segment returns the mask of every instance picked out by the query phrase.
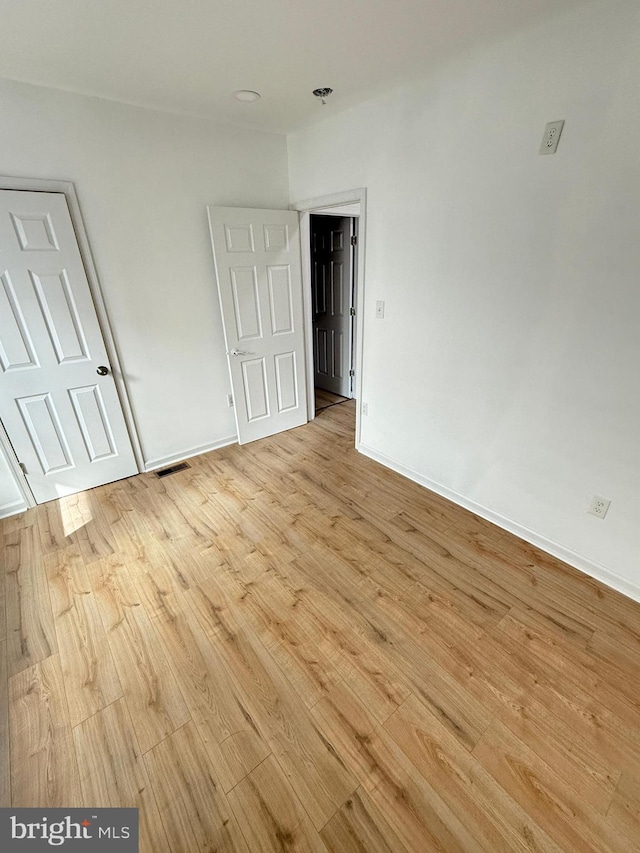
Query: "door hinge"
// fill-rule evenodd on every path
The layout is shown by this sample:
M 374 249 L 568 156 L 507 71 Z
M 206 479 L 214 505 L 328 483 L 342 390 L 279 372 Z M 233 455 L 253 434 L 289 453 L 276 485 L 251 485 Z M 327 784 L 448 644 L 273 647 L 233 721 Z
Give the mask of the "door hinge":
M 357 239 L 358 239 L 356 235 L 352 235 L 350 241 L 351 246 L 356 246 L 357 244 Z
M 349 371 L 349 375 L 350 377 L 354 377 L 355 375 L 355 371 L 354 369 L 350 369 Z
M 26 466 L 23 462 L 19 462 L 18 464 L 23 473 L 23 474 L 27 475 L 28 474 Z
M 355 307 L 351 307 L 350 310 L 350 316 L 354 316 L 356 315 L 356 311 Z

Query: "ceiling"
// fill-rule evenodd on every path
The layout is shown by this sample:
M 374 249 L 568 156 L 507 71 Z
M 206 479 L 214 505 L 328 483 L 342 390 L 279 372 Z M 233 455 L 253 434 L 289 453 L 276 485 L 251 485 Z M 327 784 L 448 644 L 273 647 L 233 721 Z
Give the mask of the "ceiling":
M 483 40 L 492 39 L 536 20 L 583 3 L 587 0 L 0 0 L 0 77 L 18 80 L 173 112 L 194 115 L 280 133 L 289 132 L 427 73 L 429 69 Z M 263 98 L 255 104 L 242 104 L 231 97 L 237 89 L 258 90 Z M 331 86 L 335 91 L 324 108 L 310 93 L 315 87 Z

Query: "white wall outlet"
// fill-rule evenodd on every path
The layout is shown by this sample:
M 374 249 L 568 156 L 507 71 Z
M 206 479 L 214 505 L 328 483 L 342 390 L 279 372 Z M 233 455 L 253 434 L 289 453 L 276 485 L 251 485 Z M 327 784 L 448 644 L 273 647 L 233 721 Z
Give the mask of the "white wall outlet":
M 611 501 L 601 496 L 594 495 L 591 501 L 588 511 L 591 514 L 599 518 L 604 519 L 610 506 Z
M 228 407 L 233 407 L 234 405 L 233 395 L 231 394 L 227 394 L 227 403 Z
M 564 120 L 555 121 L 547 123 L 540 148 L 539 154 L 554 154 L 556 151 L 561 133 L 564 125 Z
M 362 403 L 362 414 L 363 416 L 367 416 L 368 414 L 368 405 L 365 401 L 365 403 Z
M 385 302 L 379 299 L 376 303 L 376 311 L 375 315 L 377 319 L 383 319 L 384 317 L 385 306 Z

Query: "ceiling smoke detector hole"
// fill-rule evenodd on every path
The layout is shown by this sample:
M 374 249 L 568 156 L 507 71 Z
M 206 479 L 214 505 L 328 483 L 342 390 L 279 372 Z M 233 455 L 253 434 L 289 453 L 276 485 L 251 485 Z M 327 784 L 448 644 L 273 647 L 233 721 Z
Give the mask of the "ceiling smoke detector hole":
M 242 102 L 249 103 L 258 101 L 261 97 L 260 93 L 250 90 L 237 90 L 234 94 L 235 99 Z

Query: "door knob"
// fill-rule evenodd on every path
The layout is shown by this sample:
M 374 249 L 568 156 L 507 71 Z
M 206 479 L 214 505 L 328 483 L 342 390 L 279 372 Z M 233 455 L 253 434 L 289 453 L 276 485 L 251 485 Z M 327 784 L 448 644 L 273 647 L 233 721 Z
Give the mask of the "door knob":
M 250 352 L 241 350 L 235 348 L 231 350 L 229 354 L 233 356 L 249 355 L 253 354 L 255 354 Z
M 98 375 L 103 376 L 107 375 L 109 373 L 109 369 L 105 366 L 99 366 L 96 371 Z

